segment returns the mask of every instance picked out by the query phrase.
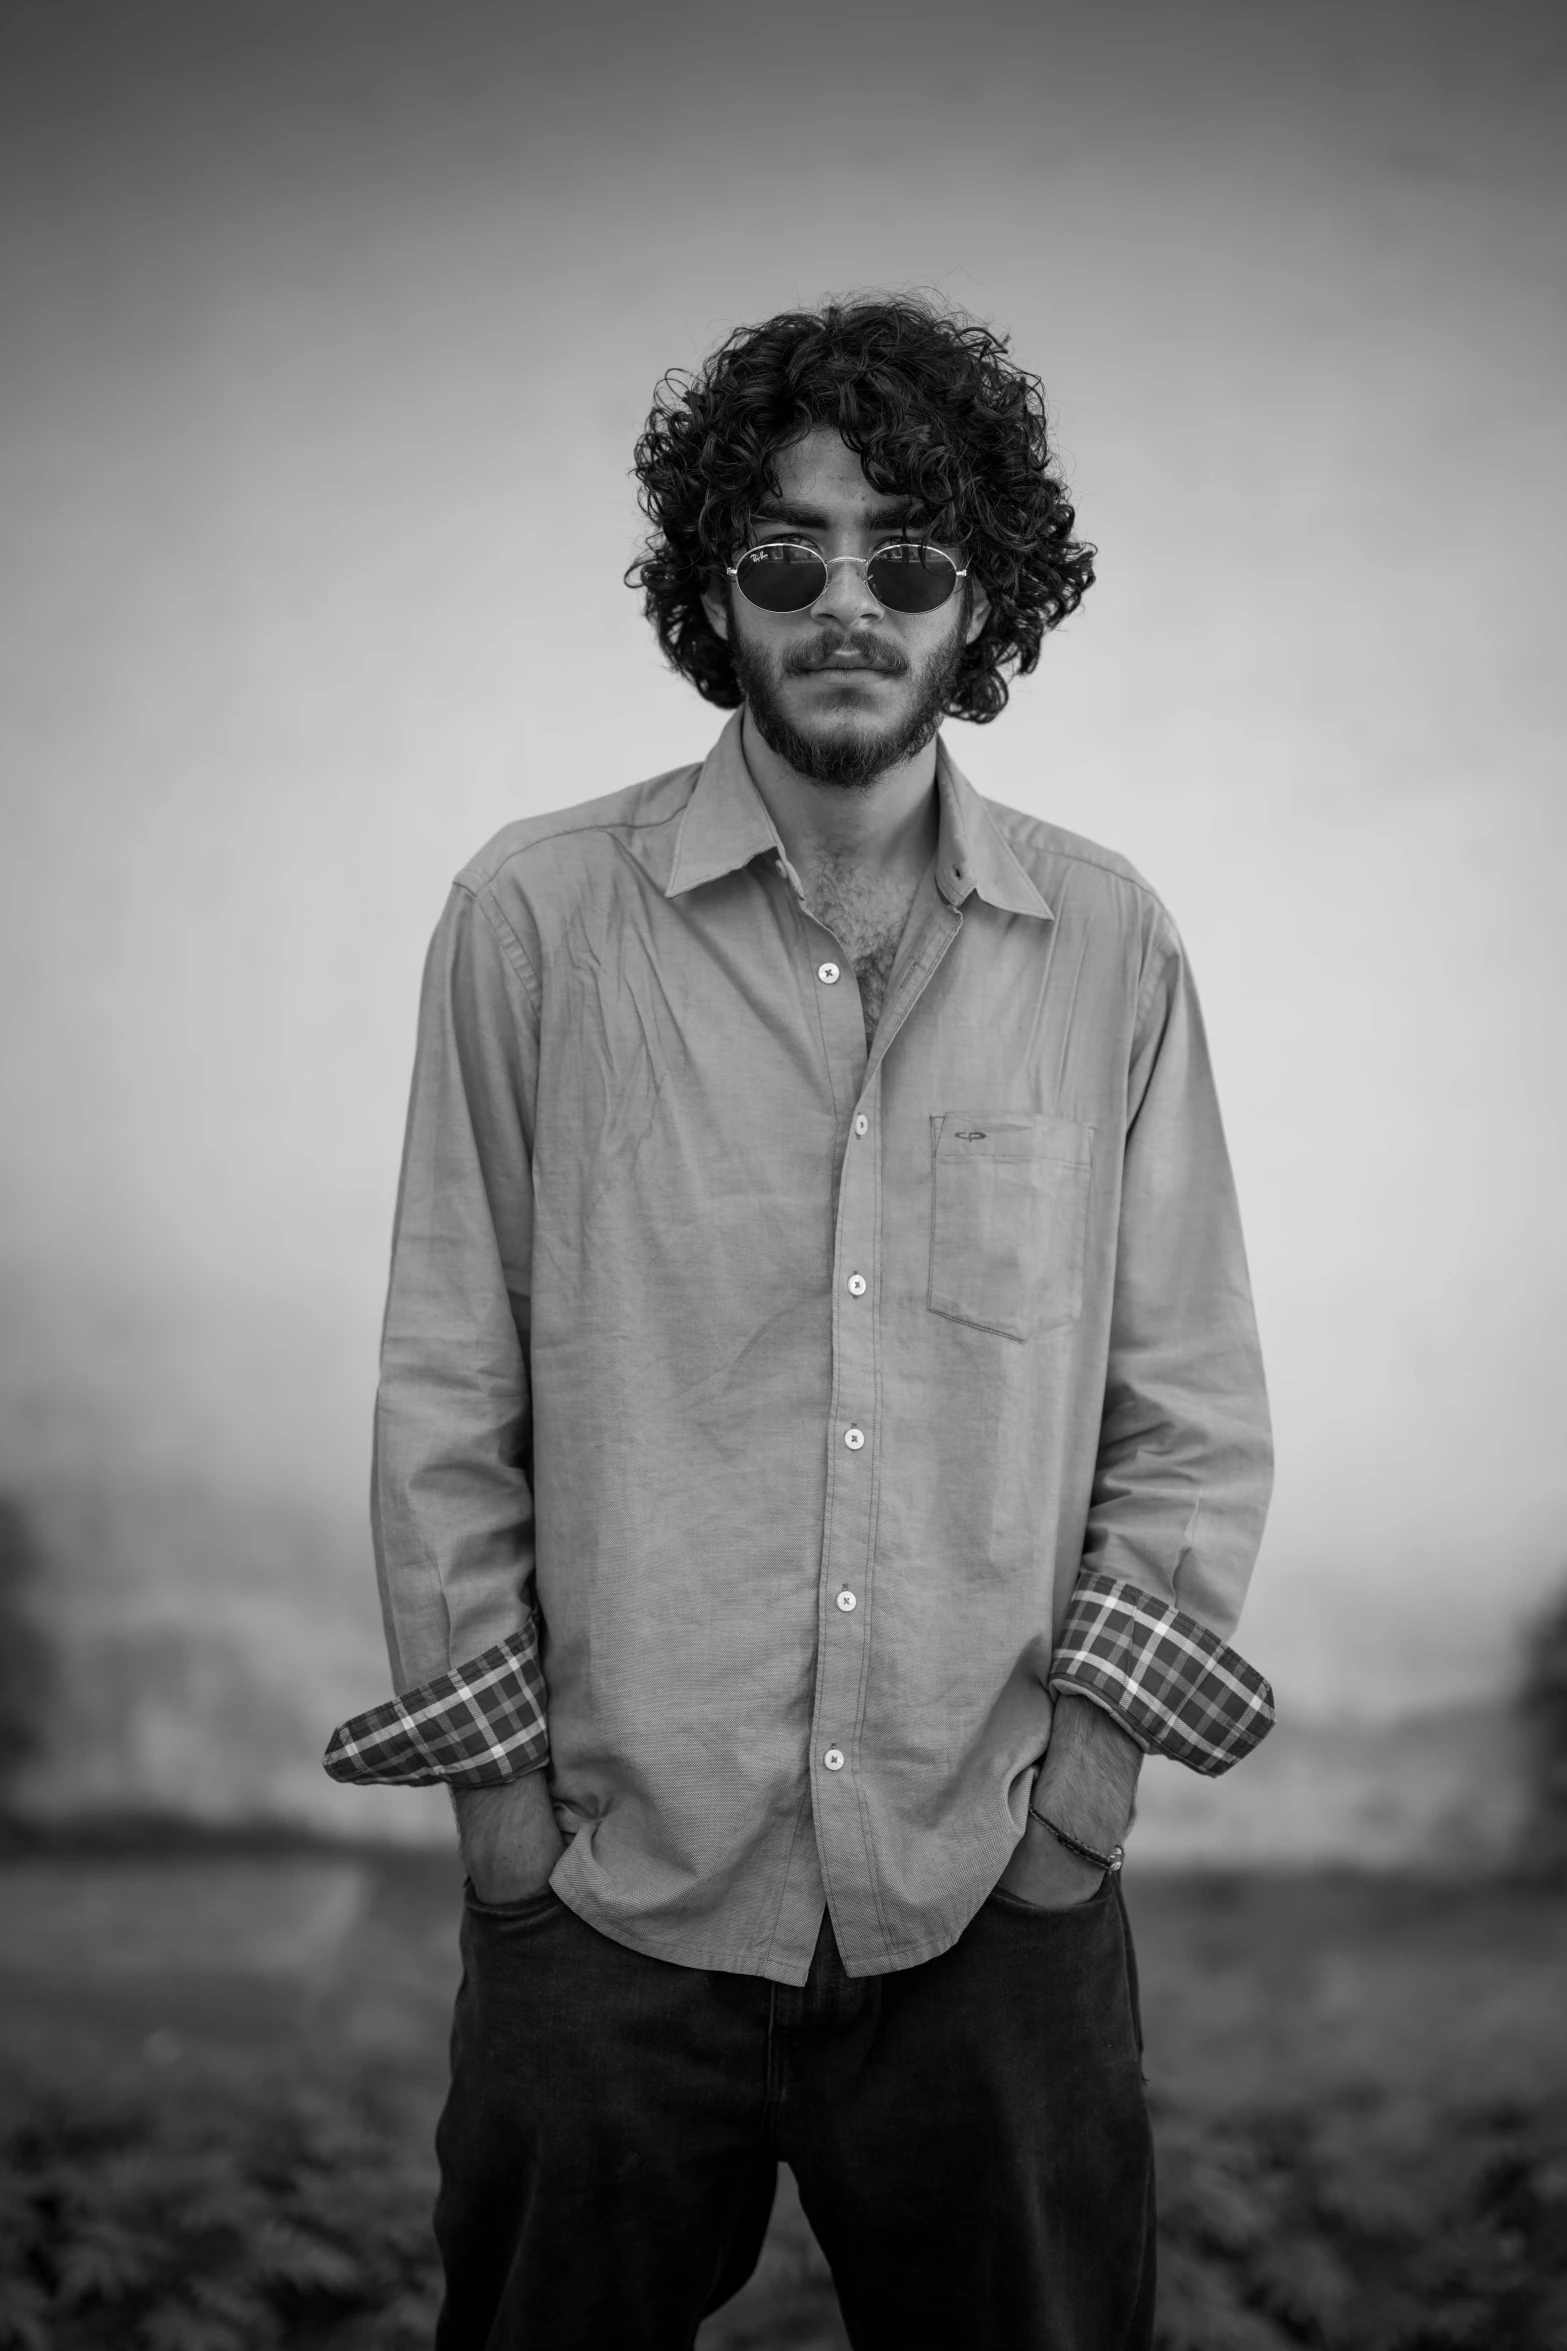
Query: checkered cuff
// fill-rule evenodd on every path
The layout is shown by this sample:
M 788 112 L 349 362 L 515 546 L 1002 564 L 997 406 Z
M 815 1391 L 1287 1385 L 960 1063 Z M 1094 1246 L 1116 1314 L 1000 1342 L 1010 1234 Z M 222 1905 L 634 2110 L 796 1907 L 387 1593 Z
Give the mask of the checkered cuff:
M 353 1718 L 333 1732 L 323 1763 L 332 1778 L 350 1783 L 490 1787 L 523 1776 L 547 1762 L 546 1693 L 539 1657 L 536 1621 L 530 1618 L 524 1630 L 428 1683 Z
M 1245 1661 L 1193 1618 L 1127 1582 L 1087 1571 L 1078 1580 L 1052 1661 L 1051 1692 L 1084 1696 L 1110 1711 L 1143 1750 L 1168 1756 L 1207 1776 L 1219 1776 L 1254 1748 L 1274 1725 L 1272 1688 Z

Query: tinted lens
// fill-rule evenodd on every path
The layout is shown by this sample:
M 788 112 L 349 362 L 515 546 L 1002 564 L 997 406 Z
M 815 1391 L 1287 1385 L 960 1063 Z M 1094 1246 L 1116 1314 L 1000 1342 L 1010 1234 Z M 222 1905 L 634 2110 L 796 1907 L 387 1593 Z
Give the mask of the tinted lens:
M 792 612 L 807 609 L 821 596 L 827 583 L 827 568 L 823 559 L 808 547 L 776 542 L 746 550 L 736 566 L 737 585 L 750 603 L 772 612 Z
M 893 545 L 879 550 L 870 562 L 868 576 L 872 591 L 885 608 L 902 612 L 923 612 L 936 609 L 950 597 L 957 580 L 957 568 L 949 557 L 936 548 L 911 543 Z

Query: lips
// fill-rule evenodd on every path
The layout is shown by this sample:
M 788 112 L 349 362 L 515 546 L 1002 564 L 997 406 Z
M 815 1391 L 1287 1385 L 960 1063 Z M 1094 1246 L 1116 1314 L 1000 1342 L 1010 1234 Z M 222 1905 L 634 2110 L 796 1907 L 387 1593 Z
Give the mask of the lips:
M 898 656 L 857 648 L 842 648 L 824 656 L 798 655 L 786 664 L 789 674 L 843 676 L 870 675 L 902 675 L 907 665 Z

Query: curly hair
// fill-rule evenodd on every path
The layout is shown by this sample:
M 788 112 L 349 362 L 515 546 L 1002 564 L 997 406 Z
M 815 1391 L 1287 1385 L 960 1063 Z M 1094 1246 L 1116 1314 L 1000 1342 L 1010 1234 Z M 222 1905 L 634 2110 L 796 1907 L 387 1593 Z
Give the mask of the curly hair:
M 1008 671 L 1027 674 L 1037 663 L 1044 634 L 1074 610 L 1094 578 L 1094 547 L 1073 537 L 1075 514 L 1050 444 L 1042 384 L 1007 359 L 1008 341 L 959 313 L 905 295 L 828 302 L 817 312 L 790 312 L 736 331 L 693 373 L 675 370 L 662 379 L 634 456 L 640 503 L 652 528 L 626 582 L 639 589 L 667 660 L 710 702 L 731 709 L 744 699 L 729 650 L 702 609 L 702 592 L 744 543 L 754 508 L 778 489 L 775 459 L 814 426 L 835 427 L 879 492 L 912 498 L 930 537 L 963 546 L 990 602 L 984 628 L 961 655 L 946 712 L 983 724 L 998 715 L 1008 699 Z

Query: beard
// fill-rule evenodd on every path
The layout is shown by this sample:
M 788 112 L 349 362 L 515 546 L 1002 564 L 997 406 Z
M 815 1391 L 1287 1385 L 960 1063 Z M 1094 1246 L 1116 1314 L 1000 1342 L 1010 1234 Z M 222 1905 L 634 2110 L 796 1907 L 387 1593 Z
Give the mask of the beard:
M 942 721 L 963 652 L 967 595 L 958 604 L 958 623 L 949 640 L 914 666 L 897 648 L 867 629 L 823 631 L 779 660 L 731 626 L 729 642 L 732 662 L 751 716 L 765 744 L 801 776 L 817 784 L 848 789 L 865 789 L 885 772 L 914 756 L 932 740 Z M 831 654 L 849 649 L 878 672 L 910 680 L 902 714 L 881 723 L 853 714 L 825 715 L 807 732 L 793 724 L 781 705 L 780 690 L 784 680 L 822 670 Z

